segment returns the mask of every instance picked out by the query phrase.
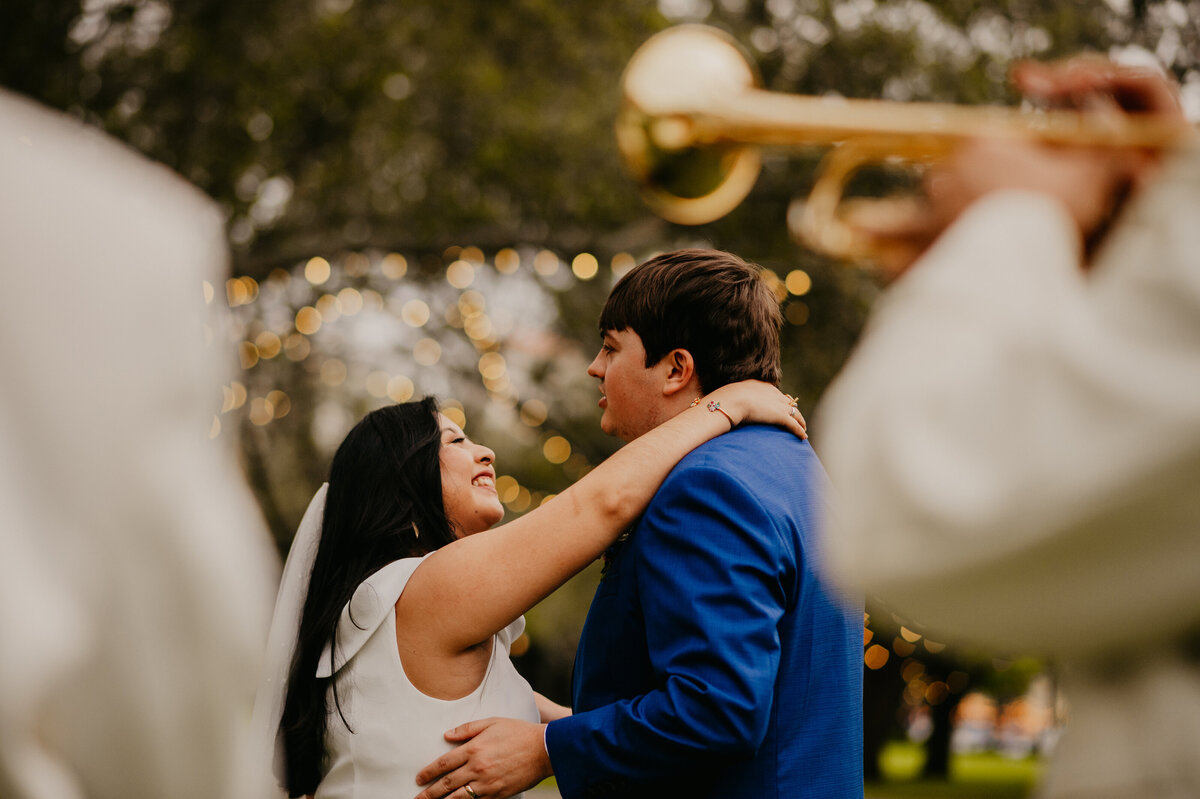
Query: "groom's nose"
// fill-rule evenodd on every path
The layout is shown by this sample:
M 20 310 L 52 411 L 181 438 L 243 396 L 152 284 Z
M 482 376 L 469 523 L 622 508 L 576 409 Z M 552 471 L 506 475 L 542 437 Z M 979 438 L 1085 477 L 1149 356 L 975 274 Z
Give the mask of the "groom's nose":
M 598 352 L 597 354 L 587 368 L 587 375 L 600 379 L 603 379 L 604 374 L 601 357 L 602 353 Z

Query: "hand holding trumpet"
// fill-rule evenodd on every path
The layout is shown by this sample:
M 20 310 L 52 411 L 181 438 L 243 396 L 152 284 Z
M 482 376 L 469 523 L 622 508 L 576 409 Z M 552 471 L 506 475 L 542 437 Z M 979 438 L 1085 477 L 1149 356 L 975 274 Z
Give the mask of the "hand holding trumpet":
M 1129 196 L 1154 176 L 1163 156 L 1161 150 L 1049 143 L 1034 139 L 981 137 L 964 141 L 947 159 L 931 167 L 925 178 L 925 200 L 919 213 L 891 224 L 884 223 L 864 231 L 869 237 L 889 241 L 884 269 L 894 276 L 903 272 L 970 204 L 995 190 L 1027 190 L 1046 194 L 1060 201 L 1073 218 L 1089 251 L 1101 240 Z M 1022 62 L 1013 70 L 1013 82 L 1026 97 L 1050 106 L 1078 110 L 1100 124 L 1128 115 L 1152 115 L 1164 122 L 1176 122 L 1182 131 L 1188 129 L 1175 87 L 1164 75 L 1148 69 L 1121 66 L 1089 55 L 1052 63 Z

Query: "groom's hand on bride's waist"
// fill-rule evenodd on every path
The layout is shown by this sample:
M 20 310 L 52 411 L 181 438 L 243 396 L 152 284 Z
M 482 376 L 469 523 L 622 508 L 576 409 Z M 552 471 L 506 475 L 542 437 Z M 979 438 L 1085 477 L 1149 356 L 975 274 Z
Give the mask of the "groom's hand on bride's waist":
M 417 776 L 417 784 L 428 786 L 414 799 L 471 799 L 472 794 L 483 799 L 503 799 L 532 787 L 553 773 L 544 742 L 545 725 L 512 719 L 494 717 L 463 724 L 446 733 L 445 739 L 460 745 L 424 768 Z

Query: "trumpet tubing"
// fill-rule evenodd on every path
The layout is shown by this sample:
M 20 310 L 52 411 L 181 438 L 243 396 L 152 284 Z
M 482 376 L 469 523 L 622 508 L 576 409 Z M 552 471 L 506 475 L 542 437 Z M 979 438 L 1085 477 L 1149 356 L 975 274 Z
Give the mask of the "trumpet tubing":
M 1178 145 L 1182 134 L 1177 125 L 1124 117 L 1098 122 L 1074 111 L 1025 112 L 1010 108 L 801 96 L 765 91 L 752 63 L 733 38 L 715 28 L 684 24 L 654 35 L 633 55 L 622 78 L 623 101 L 616 125 L 617 144 L 627 168 L 637 182 L 648 205 L 664 219 L 683 224 L 702 224 L 722 217 L 740 204 L 752 189 L 761 167 L 760 146 L 833 147 L 823 164 L 796 234 L 809 246 L 835 256 L 855 260 L 871 256 L 870 248 L 838 212 L 845 183 L 862 164 L 891 159 L 919 163 L 945 158 L 963 140 L 981 136 L 1032 139 L 1052 143 L 1120 148 L 1164 148 Z

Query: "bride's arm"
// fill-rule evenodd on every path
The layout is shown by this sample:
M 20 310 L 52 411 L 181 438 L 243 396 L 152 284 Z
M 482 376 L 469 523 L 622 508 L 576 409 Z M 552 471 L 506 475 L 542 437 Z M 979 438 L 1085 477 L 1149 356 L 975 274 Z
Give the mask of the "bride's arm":
M 747 381 L 722 387 L 705 398 L 706 402 L 688 409 L 631 442 L 548 503 L 500 527 L 453 542 L 429 556 L 415 572 L 396 606 L 409 641 L 452 655 L 488 639 L 598 557 L 642 512 L 668 473 L 690 450 L 730 429 L 730 424 L 751 421 L 776 424 L 803 437 L 803 425 L 779 390 L 763 382 Z M 707 410 L 708 401 L 717 401 L 730 416 Z
M 564 705 L 559 704 L 539 693 L 535 691 L 534 698 L 539 712 L 540 722 L 545 723 L 572 715 L 572 710 Z

